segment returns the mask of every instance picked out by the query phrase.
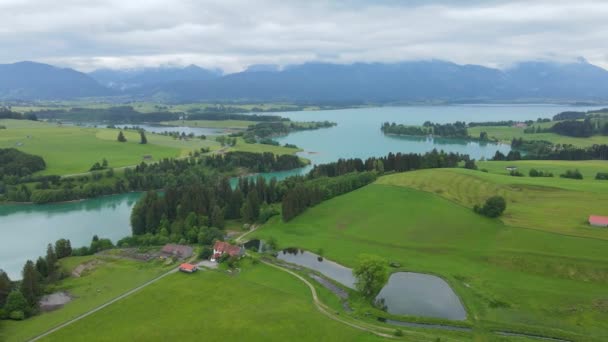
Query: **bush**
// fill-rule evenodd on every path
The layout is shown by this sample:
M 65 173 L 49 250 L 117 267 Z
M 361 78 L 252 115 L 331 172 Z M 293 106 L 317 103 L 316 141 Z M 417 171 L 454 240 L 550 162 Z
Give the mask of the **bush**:
M 584 178 L 578 169 L 575 170 L 568 170 L 563 174 L 560 175 L 561 178 L 565 178 L 576 179 L 580 180 Z
M 529 176 L 532 177 L 553 177 L 553 174 L 550 172 L 537 170 L 533 168 L 529 171 Z
M 595 179 L 598 180 L 608 180 L 608 173 L 606 173 L 598 172 L 596 175 Z
M 513 170 L 509 172 L 510 176 L 520 177 L 524 177 L 524 174 L 516 170 Z
M 203 247 L 199 254 L 199 258 L 204 260 L 208 259 L 212 256 L 213 252 L 213 249 L 209 247 L 205 246 L 206 247 Z
M 12 320 L 18 320 L 16 321 L 24 320 L 25 318 L 25 314 L 24 312 L 20 310 L 15 310 L 17 311 L 13 311 L 9 314 L 9 318 Z
M 403 331 L 400 329 L 396 329 L 394 333 L 395 336 L 403 336 Z
M 500 216 L 506 208 L 506 203 L 505 199 L 501 196 L 493 196 L 488 198 L 483 206 L 475 205 L 474 211 L 482 215 L 493 218 Z

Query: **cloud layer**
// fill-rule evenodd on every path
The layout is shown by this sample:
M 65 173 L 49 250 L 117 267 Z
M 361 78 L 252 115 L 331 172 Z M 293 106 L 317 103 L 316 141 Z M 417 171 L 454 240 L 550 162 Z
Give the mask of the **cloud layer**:
M 324 61 L 341 63 L 362 62 L 390 62 L 421 59 L 440 59 L 458 62 L 502 67 L 522 60 L 548 60 L 567 61 L 582 56 L 594 64 L 608 68 L 608 19 L 608 2 L 588 0 L 574 1 L 549 0 L 527 1 L 356 1 L 224 0 L 220 1 L 166 0 L 127 1 L 123 0 L 0 0 L 0 63 L 31 60 L 73 67 L 86 71 L 101 67 L 126 68 L 147 66 L 196 64 L 207 67 L 218 67 L 230 72 L 241 70 L 251 64 L 291 64 L 312 61 Z

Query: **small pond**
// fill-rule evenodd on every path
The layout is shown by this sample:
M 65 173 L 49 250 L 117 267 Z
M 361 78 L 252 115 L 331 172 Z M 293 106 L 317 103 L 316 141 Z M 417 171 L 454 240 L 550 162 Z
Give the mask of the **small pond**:
M 377 296 L 378 299 L 383 298 L 387 307 L 387 311 L 392 314 L 399 315 L 411 315 L 440 318 L 454 320 L 466 320 L 466 312 L 459 299 L 448 283 L 439 277 L 432 275 L 408 272 L 398 272 L 391 275 L 388 282 Z
M 439 318 L 453 320 L 466 320 L 466 312 L 460 300 L 447 282 L 436 276 L 425 274 L 409 272 L 398 272 L 391 275 L 388 282 L 379 293 L 377 299 L 384 298 L 388 313 L 399 315 L 407 315 Z M 350 288 L 355 289 L 355 280 L 351 269 L 307 251 L 291 248 L 278 253 L 277 258 L 284 261 L 314 270 L 339 283 Z
M 352 274 L 352 270 L 339 264 L 321 257 L 316 254 L 306 251 L 297 249 L 287 249 L 279 252 L 277 258 L 284 261 L 305 267 L 314 270 L 335 281 L 347 287 L 354 289 L 355 287 L 355 279 Z

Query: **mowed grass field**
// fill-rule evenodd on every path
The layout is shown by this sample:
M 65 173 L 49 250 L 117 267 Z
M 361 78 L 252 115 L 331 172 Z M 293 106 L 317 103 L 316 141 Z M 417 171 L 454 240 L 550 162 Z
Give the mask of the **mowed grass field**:
M 407 187 L 408 183 L 392 181 L 417 172 L 382 177 L 377 183 L 322 203 L 287 223 L 276 217 L 253 235 L 263 238 L 275 237 L 281 247 L 295 246 L 314 251 L 322 248 L 326 257 L 352 267 L 358 255 L 365 253 L 375 254 L 402 265 L 401 270 L 436 274 L 447 280 L 461 298 L 468 312 L 468 319 L 474 326 L 474 334 L 482 336 L 493 330 L 526 331 L 547 336 L 560 336 L 568 339 L 601 341 L 608 339 L 608 296 L 606 290 L 608 283 L 608 240 L 576 237 L 505 225 L 500 220 L 486 218 L 478 215 L 468 208 L 433 193 L 419 191 Z M 456 186 L 454 180 L 458 172 L 434 175 L 427 181 L 440 181 L 445 178 L 445 191 Z M 549 222 L 560 224 L 561 218 L 550 215 L 539 209 L 535 213 Z M 473 194 L 480 189 L 463 187 Z
M 88 256 L 86 257 L 72 257 L 61 260 L 62 268 L 70 273 L 77 265 L 96 259 L 100 261 L 93 269 L 84 273 L 79 278 L 71 277 L 62 281 L 55 287 L 55 291 L 67 291 L 76 298 L 59 310 L 41 314 L 23 321 L 0 321 L 0 341 L 7 342 L 17 342 L 26 341 L 58 325 L 100 305 L 142 284 L 167 271 L 168 268 L 160 266 L 154 262 L 146 263 L 135 261 Z
M 524 128 L 520 128 L 507 126 L 487 126 L 485 127 L 473 127 L 468 129 L 469 135 L 478 138 L 481 132 L 486 132 L 489 138 L 496 139 L 501 142 L 510 143 L 513 138 L 522 138 L 525 140 L 543 140 L 551 142 L 555 144 L 571 144 L 580 147 L 584 147 L 591 146 L 595 144 L 608 144 L 608 136 L 595 135 L 587 138 L 570 137 L 553 133 L 544 133 L 524 134 Z M 549 122 L 551 123 L 534 124 L 531 126 L 539 126 L 545 128 L 552 126 L 556 122 Z
M 174 140 L 172 137 L 151 134 L 147 134 L 148 144 L 139 144 L 139 133 L 132 131 L 124 131 L 127 138 L 127 143 L 120 143 L 116 141 L 118 130 L 101 128 L 88 128 L 69 126 L 60 127 L 55 124 L 22 120 L 0 120 L 0 124 L 8 127 L 0 131 L 0 148 L 6 148 L 13 147 L 29 153 L 43 157 L 48 167 L 40 174 L 56 174 L 60 175 L 87 172 L 95 162 L 100 162 L 104 157 L 108 160 L 110 167 L 120 167 L 134 165 L 140 163 L 145 155 L 151 155 L 154 160 L 171 157 L 179 157 L 185 155 L 190 151 L 204 147 L 219 149 L 219 145 L 216 141 L 195 139 L 187 141 Z
M 552 170 L 557 177 L 547 178 L 515 177 L 462 169 L 443 169 L 425 170 L 391 175 L 381 178 L 377 183 L 408 187 L 433 193 L 469 208 L 482 203 L 488 198 L 494 195 L 502 195 L 507 201 L 507 209 L 500 220 L 509 225 L 557 233 L 608 240 L 608 230 L 589 226 L 587 222 L 589 215 L 608 215 L 608 181 L 595 180 L 591 176 L 595 172 L 590 170 L 603 170 L 593 166 L 583 167 L 584 163 L 580 163 L 580 167 L 587 175 L 586 179 L 580 180 L 559 178 L 560 169 L 568 168 L 571 163 L 531 163 L 522 162 L 509 164 L 522 165 L 524 170 L 532 165 L 541 166 L 537 169 Z M 505 163 L 489 168 L 498 171 Z M 598 166 L 606 167 L 606 163 L 597 162 Z M 493 161 L 482 165 L 495 165 Z M 546 165 L 551 167 L 541 167 Z
M 233 275 L 215 271 L 200 271 L 194 274 L 175 273 L 125 299 L 50 335 L 42 341 L 211 341 L 215 340 L 228 341 L 379 341 L 378 337 L 327 318 L 314 307 L 309 289 L 300 281 L 288 274 L 265 265 L 259 264 L 242 269 L 241 274 Z

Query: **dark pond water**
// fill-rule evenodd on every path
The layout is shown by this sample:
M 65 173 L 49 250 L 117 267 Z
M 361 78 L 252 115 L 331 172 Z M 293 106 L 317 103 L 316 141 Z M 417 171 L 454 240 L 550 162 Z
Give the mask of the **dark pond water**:
M 440 278 L 432 275 L 408 272 L 398 272 L 391 275 L 388 282 L 381 291 L 377 298 L 383 298 L 390 314 L 407 315 L 440 318 L 454 320 L 466 320 L 466 312 L 459 299 L 447 282 Z M 282 250 L 278 255 L 278 259 L 314 270 L 335 281 L 350 288 L 355 288 L 355 280 L 351 269 L 307 251 L 295 249 Z
M 434 275 L 406 272 L 398 272 L 391 275 L 388 282 L 377 296 L 378 299 L 383 298 L 387 307 L 387 311 L 392 314 L 401 315 L 411 315 L 440 318 L 454 320 L 466 320 L 466 312 L 458 297 L 446 281 Z
M 352 270 L 332 261 L 322 258 L 315 254 L 310 252 L 296 249 L 289 249 L 278 253 L 277 258 L 284 261 L 305 267 L 314 270 L 335 281 L 347 287 L 354 289 L 355 287 L 355 279 L 352 274 Z

